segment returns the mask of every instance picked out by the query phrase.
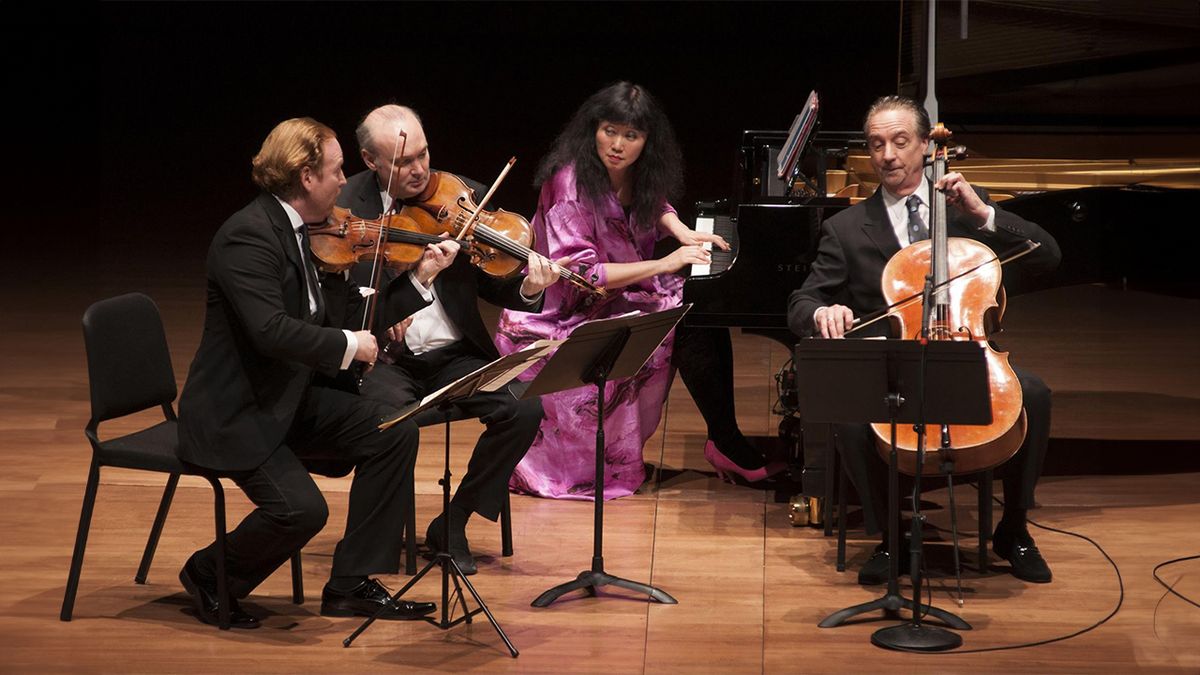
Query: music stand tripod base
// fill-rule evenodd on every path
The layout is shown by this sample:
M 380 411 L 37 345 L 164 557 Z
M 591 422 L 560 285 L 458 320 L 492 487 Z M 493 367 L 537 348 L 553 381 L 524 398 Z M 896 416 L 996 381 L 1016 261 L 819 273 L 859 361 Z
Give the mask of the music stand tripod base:
M 462 623 L 472 623 L 472 617 L 483 612 L 491 625 L 502 640 L 513 658 L 517 658 L 519 653 L 491 612 L 482 598 L 454 560 L 452 554 L 446 550 L 438 550 L 430 561 L 390 599 L 396 603 L 436 565 L 441 565 L 441 618 L 421 617 L 424 621 L 442 630 L 446 630 Z M 450 439 L 451 405 L 456 401 L 474 394 L 473 390 L 456 396 L 450 392 L 438 405 L 444 416 L 445 430 L 444 455 L 444 471 L 439 483 L 442 487 L 442 513 L 446 514 L 442 520 L 442 540 L 447 546 L 450 539 L 450 485 L 451 481 L 450 460 Z M 379 610 L 360 625 L 353 633 L 343 640 L 343 646 L 348 648 L 356 638 L 377 620 L 385 609 L 384 605 Z M 453 620 L 449 618 L 451 599 L 449 588 L 452 581 L 458 602 L 462 608 L 464 614 Z M 462 591 L 462 586 L 466 587 L 478 605 L 474 610 L 469 609 Z
M 534 607 L 547 607 L 564 594 L 581 589 L 586 590 L 589 595 L 596 596 L 598 588 L 607 585 L 611 585 L 647 594 L 651 599 L 663 604 L 678 604 L 677 600 L 661 589 L 645 584 L 628 580 L 608 574 L 601 570 L 586 570 L 579 573 L 576 579 L 556 586 L 542 593 L 530 605 Z
M 849 619 L 855 616 L 877 610 L 883 610 L 886 616 L 898 616 L 899 610 L 904 609 L 914 611 L 914 606 L 911 600 L 900 595 L 898 591 L 890 589 L 884 596 L 868 602 L 842 609 L 830 615 L 821 621 L 818 626 L 822 628 L 832 628 L 842 625 Z M 954 614 L 937 607 L 921 603 L 919 610 L 922 616 L 936 619 L 957 630 L 971 630 L 970 624 Z
M 522 397 L 526 397 L 594 384 L 597 404 L 597 426 L 595 434 L 595 461 L 593 551 L 591 568 L 579 573 L 575 579 L 556 586 L 542 593 L 530 605 L 534 607 L 547 607 L 564 594 L 577 590 L 584 590 L 594 597 L 599 587 L 610 585 L 646 594 L 653 600 L 663 604 L 678 604 L 677 600 L 665 592 L 648 584 L 631 581 L 604 572 L 603 553 L 603 520 L 605 471 L 604 460 L 605 448 L 604 423 L 606 382 L 610 379 L 634 376 L 691 305 L 686 305 L 660 312 L 592 321 L 577 327 L 540 372 Z

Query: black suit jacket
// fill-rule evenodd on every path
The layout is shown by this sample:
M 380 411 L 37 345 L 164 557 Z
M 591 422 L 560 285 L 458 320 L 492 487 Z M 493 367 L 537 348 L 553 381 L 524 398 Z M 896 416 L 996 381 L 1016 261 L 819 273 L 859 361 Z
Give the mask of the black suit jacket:
M 292 227 L 282 206 L 272 195 L 263 194 L 228 219 L 215 235 L 207 256 L 207 304 L 201 343 L 190 368 L 179 404 L 180 458 L 198 466 L 225 471 L 254 469 L 283 443 L 315 371 L 335 374 L 344 356 L 347 341 L 340 330 L 308 322 L 308 295 L 303 264 Z
M 525 276 L 519 274 L 507 279 L 492 277 L 471 264 L 465 255 L 459 254 L 451 266 L 439 274 L 434 281 L 434 292 L 441 301 L 447 314 L 469 343 L 488 359 L 499 358 L 498 353 L 478 309 L 477 298 L 482 298 L 491 304 L 517 311 L 537 312 L 541 310 L 542 298 L 532 305 L 525 302 L 519 291 Z M 384 270 L 383 312 L 377 318 L 375 325 L 381 331 L 426 305 L 406 273 L 398 274 L 390 270 Z M 366 218 L 377 218 L 383 210 L 379 186 L 374 173 L 366 170 L 349 178 L 338 198 L 338 205 L 349 208 L 354 215 Z M 362 262 L 351 271 L 351 279 L 359 284 L 370 285 L 370 265 Z M 486 191 L 483 186 L 469 179 L 462 178 L 478 196 Z M 334 291 L 334 298 L 342 294 Z
M 792 292 L 789 298 L 788 319 L 790 329 L 797 335 L 807 337 L 814 334 L 813 315 L 818 307 L 836 304 L 846 305 L 859 317 L 885 307 L 881 286 L 883 270 L 889 259 L 901 249 L 884 206 L 882 187 L 870 197 L 823 222 L 817 255 L 810 273 L 800 288 Z M 971 225 L 953 208 L 947 210 L 947 236 L 971 238 L 986 244 L 999 253 L 1026 240 L 1033 240 L 1043 246 L 1015 262 L 1027 273 L 1039 273 L 1054 270 L 1062 257 L 1055 239 L 1038 225 L 999 208 L 981 188 L 974 188 L 980 197 L 995 209 L 996 232 L 984 232 Z M 881 320 L 856 334 L 861 337 L 886 335 L 889 325 Z
M 274 197 L 264 193 L 224 222 L 208 250 L 208 302 L 204 317 L 204 331 L 179 402 L 179 457 L 193 464 L 224 471 L 237 471 L 257 467 L 282 444 L 315 370 L 337 372 L 347 347 L 342 331 L 308 322 L 308 293 L 298 245 L 286 213 Z

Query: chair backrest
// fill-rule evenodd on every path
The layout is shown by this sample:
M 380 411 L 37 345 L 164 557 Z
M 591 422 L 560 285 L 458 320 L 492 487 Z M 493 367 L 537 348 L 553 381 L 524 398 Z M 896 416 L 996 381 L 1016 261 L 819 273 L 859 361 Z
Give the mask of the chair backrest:
M 177 391 L 165 335 L 158 308 L 148 296 L 140 293 L 132 293 L 95 302 L 83 314 L 83 329 L 87 357 L 92 410 L 91 429 L 102 422 L 160 405 L 169 406 L 175 399 Z

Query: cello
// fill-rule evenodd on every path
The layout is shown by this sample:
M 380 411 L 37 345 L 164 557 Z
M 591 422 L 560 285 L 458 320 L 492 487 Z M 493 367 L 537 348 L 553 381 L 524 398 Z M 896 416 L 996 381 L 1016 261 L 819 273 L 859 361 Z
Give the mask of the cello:
M 986 425 L 938 425 L 938 453 L 926 456 L 926 462 L 947 462 L 953 474 L 972 473 L 993 467 L 1012 457 L 1020 447 L 1028 430 L 1021 386 L 1004 353 L 994 350 L 988 340 L 987 327 L 998 324 L 1003 308 L 1003 289 L 1001 285 L 1001 262 L 988 246 L 972 239 L 947 236 L 946 195 L 935 188 L 930 204 L 930 238 L 908 245 L 887 261 L 882 278 L 882 291 L 902 339 L 965 340 L 975 341 L 986 354 L 993 423 Z M 911 475 L 917 474 L 918 434 L 914 427 L 896 428 L 896 445 L 899 470 Z M 949 131 L 940 122 L 930 135 L 932 146 L 933 185 L 942 181 L 949 159 Z M 877 422 L 871 425 L 876 437 L 878 450 L 886 460 L 890 451 L 891 425 Z M 920 297 L 931 267 L 933 295 L 928 309 L 920 302 L 908 302 L 913 296 Z M 921 333 L 925 318 L 929 321 L 927 338 Z

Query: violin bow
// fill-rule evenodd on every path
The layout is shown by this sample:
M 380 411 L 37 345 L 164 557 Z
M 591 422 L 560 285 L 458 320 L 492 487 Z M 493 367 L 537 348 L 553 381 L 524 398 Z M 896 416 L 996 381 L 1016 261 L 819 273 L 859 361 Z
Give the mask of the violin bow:
M 1008 251 L 1004 256 L 995 256 L 975 266 L 949 278 L 933 287 L 935 291 L 948 286 L 953 282 L 971 275 L 987 266 L 997 262 L 1001 265 L 1014 261 L 1030 253 L 1040 247 L 1042 243 L 1026 240 Z M 853 326 L 844 333 L 849 334 L 894 314 L 899 310 L 921 300 L 923 291 L 900 300 L 887 307 L 872 313 L 854 319 Z
M 373 327 L 377 299 L 382 276 L 382 267 L 381 260 L 386 234 L 382 219 L 385 214 L 381 213 L 376 232 L 376 250 L 372 261 L 370 289 L 359 289 L 366 299 L 360 330 L 371 331 Z M 385 191 L 390 196 L 390 188 L 395 172 L 395 163 L 397 156 L 403 157 L 407 141 L 407 133 L 402 129 L 397 129 L 397 142 L 394 146 L 391 161 L 391 169 Z M 365 367 L 359 374 L 358 380 L 361 387 Z M 398 200 L 393 199 L 392 210 L 394 210 Z
M 484 197 L 476 204 L 476 208 L 455 237 L 456 241 L 460 241 L 474 225 L 483 209 L 483 207 L 491 198 L 514 164 L 515 164 L 516 158 L 512 156 L 498 176 Z

